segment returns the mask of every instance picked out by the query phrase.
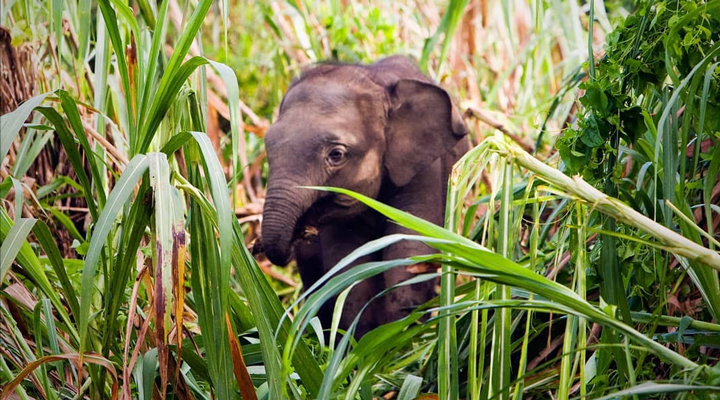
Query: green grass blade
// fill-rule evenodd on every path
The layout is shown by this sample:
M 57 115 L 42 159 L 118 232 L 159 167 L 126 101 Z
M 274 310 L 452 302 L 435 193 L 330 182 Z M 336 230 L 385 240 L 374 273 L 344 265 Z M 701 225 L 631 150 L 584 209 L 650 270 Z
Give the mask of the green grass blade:
M 96 267 L 110 232 L 120 211 L 129 200 L 134 191 L 136 185 L 148 169 L 148 158 L 143 155 L 138 155 L 132 159 L 124 171 L 116 185 L 111 192 L 105 207 L 96 223 L 85 259 L 81 281 L 80 304 L 80 312 L 77 318 L 80 335 L 79 353 L 82 354 L 86 350 L 90 312 L 90 307 L 95 289 L 95 277 Z
M 37 134 L 31 144 L 30 142 L 34 135 L 26 135 L 23 139 L 22 145 L 28 145 L 22 154 L 19 150 L 15 164 L 13 167 L 12 172 L 13 176 L 24 176 L 28 171 L 46 145 L 53 136 L 53 132 L 47 132 L 42 134 Z
M 5 276 L 9 270 L 12 263 L 15 259 L 23 244 L 25 244 L 27 236 L 31 231 L 37 219 L 32 218 L 20 218 L 9 230 L 3 239 L 0 249 L 2 254 L 0 258 L 0 282 L 5 281 Z
M 67 274 L 61 255 L 50 230 L 44 221 L 39 220 L 33 228 L 33 233 L 47 256 L 54 271 L 60 283 L 63 292 L 63 296 L 66 300 L 69 306 L 72 315 L 79 315 L 79 305 L 77 296 L 74 288 Z
M 206 327 L 215 331 L 213 335 L 218 342 L 213 344 L 216 348 L 215 357 L 210 358 L 209 364 L 215 372 L 214 382 L 217 386 L 219 395 L 224 392 L 226 397 L 234 391 L 232 368 L 226 369 L 231 364 L 229 341 L 225 321 L 225 316 L 228 311 L 228 298 L 232 253 L 234 240 L 233 223 L 235 219 L 230 205 L 224 173 L 210 141 L 206 134 L 199 132 L 190 132 L 197 145 L 212 198 L 214 209 L 212 213 L 216 217 L 219 236 L 219 259 L 214 262 L 208 262 L 206 266 L 208 275 L 212 280 L 212 287 L 206 287 L 203 302 L 207 310 L 213 311 L 207 317 L 213 318 L 212 326 L 206 321 Z M 203 230 L 205 237 L 204 242 L 211 241 L 215 243 L 213 229 L 210 223 Z
M 138 7 L 143 18 L 148 26 L 155 26 L 156 22 L 156 17 L 153 12 L 153 8 L 147 0 L 137 0 Z
M 55 38 L 56 48 L 58 55 L 60 54 L 61 45 L 63 37 L 62 32 L 62 23 L 64 7 L 65 5 L 63 0 L 50 0 L 51 12 L 51 17 L 52 25 L 51 23 L 52 32 Z
M 707 226 L 707 233 L 709 237 L 714 238 L 714 226 L 712 215 L 712 208 L 711 210 L 713 187 L 718 181 L 720 170 L 720 146 L 715 146 L 712 156 L 703 184 L 703 190 L 704 210 L 706 221 L 708 221 Z M 713 241 L 709 241 L 709 248 L 714 249 Z M 700 147 L 700 143 L 696 143 L 696 147 Z
M 118 243 L 114 265 L 108 281 L 110 287 L 118 289 L 105 292 L 104 297 L 103 319 L 104 323 L 102 336 L 104 341 L 102 347 L 103 352 L 107 354 L 118 344 L 113 339 L 118 321 L 121 317 L 120 308 L 126 298 L 125 291 L 118 288 L 126 288 L 131 275 L 137 265 L 137 253 L 145 234 L 146 229 L 150 222 L 153 209 L 152 205 L 150 188 L 147 180 L 143 180 L 127 213 L 123 215 L 121 226 L 125 227 L 122 231 L 122 235 Z M 116 349 L 116 353 L 122 353 L 121 349 Z
M 135 19 L 134 11 L 129 5 L 124 2 L 120 0 L 110 0 L 113 5 L 114 5 L 118 15 L 120 17 L 118 21 L 124 21 L 130 28 L 131 34 L 135 36 L 135 40 L 139 40 L 141 32 L 140 27 L 136 18 Z
M 67 326 L 67 331 L 71 338 L 77 342 L 79 337 L 77 332 L 58 296 L 45 272 L 45 268 L 40 261 L 30 245 L 27 241 L 24 241 L 16 255 L 15 260 L 23 269 L 23 273 L 36 285 L 40 292 L 50 299 L 64 324 Z M 13 225 L 11 220 L 4 208 L 0 208 L 0 238 L 4 243 Z
M 510 346 L 511 324 L 511 309 L 503 308 L 496 313 L 493 334 L 492 351 L 492 361 L 490 365 L 491 387 L 491 394 L 501 400 L 509 399 L 510 394 L 511 350 Z M 498 246 L 503 257 L 510 258 L 511 246 L 514 234 L 511 227 L 512 215 L 512 170 L 513 166 L 511 162 L 506 161 L 503 167 L 504 175 L 502 187 L 502 198 L 500 204 L 498 238 Z M 495 298 L 501 301 L 511 299 L 510 288 L 501 285 L 496 288 Z
M 148 55 L 148 64 L 145 75 L 141 77 L 141 87 L 143 88 L 140 94 L 138 113 L 138 121 L 145 121 L 147 110 L 147 104 L 151 104 L 155 96 L 154 88 L 156 88 L 155 83 L 156 80 L 158 59 L 162 56 L 161 47 L 165 39 L 167 28 L 167 12 L 169 2 L 163 1 L 160 7 L 154 27 L 151 45 Z
M 85 171 L 83 160 L 77 148 L 76 143 L 65 122 L 58 112 L 52 108 L 46 107 L 39 107 L 38 111 L 42 113 L 54 127 L 59 138 L 77 176 L 83 189 L 83 193 L 93 220 L 97 220 L 98 212 L 90 180 Z M 88 158 L 93 157 L 92 153 L 87 153 Z
M 92 5 L 92 0 L 79 0 L 78 5 L 78 50 L 77 59 L 84 62 L 85 57 L 88 52 L 90 43 L 90 32 L 92 25 L 91 17 Z
M 80 143 L 85 153 L 90 166 L 91 176 L 95 185 L 98 198 L 99 207 L 101 208 L 105 205 L 106 196 L 102 185 L 103 181 L 96 159 L 95 153 L 90 145 L 83 127 L 80 115 L 77 109 L 77 104 L 67 92 L 60 89 L 57 93 L 61 100 L 61 104 L 64 112 L 75 134 L 75 136 Z
M 26 101 L 15 110 L 7 114 L 0 116 L 0 131 L 3 133 L 0 136 L 0 160 L 5 158 L 12 144 L 26 120 L 35 108 L 42 103 L 42 101 L 52 93 L 45 93 L 31 98 Z
M 130 145 L 130 155 L 134 157 L 133 148 L 133 143 L 137 140 L 135 130 L 135 118 L 133 112 L 132 91 L 131 91 L 129 70 L 125 56 L 125 45 L 120 34 L 117 15 L 111 6 L 109 0 L 98 0 L 98 7 L 101 11 L 103 18 L 111 43 L 116 55 L 116 61 L 119 71 L 123 93 L 124 93 L 125 105 L 127 111 L 128 127 L 128 138 Z
M 419 377 L 411 374 L 406 377 L 396 399 L 401 400 L 412 400 L 418 397 L 418 396 L 423 380 Z
M 52 303 L 46 298 L 42 299 L 43 314 L 45 318 L 45 322 L 49 345 L 53 355 L 57 355 L 61 354 L 60 350 L 58 337 L 56 329 L 55 320 L 52 309 Z M 64 376 L 64 372 L 59 362 L 55 364 L 56 370 L 62 379 Z
M 716 393 L 720 391 L 720 386 L 685 385 L 684 384 L 658 383 L 650 381 L 651 382 L 645 382 L 627 389 L 615 392 L 609 395 L 597 398 L 596 400 L 608 400 L 621 398 L 625 398 L 628 396 L 644 396 L 640 398 L 659 398 L 651 395 L 657 395 L 675 393 L 693 393 L 698 394 L 706 392 L 710 393 L 714 392 Z
M 418 262 L 411 260 L 398 260 L 366 263 L 352 268 L 344 273 L 334 276 L 340 269 L 334 268 L 322 277 L 328 279 L 324 284 L 311 294 L 295 316 L 292 323 L 291 334 L 288 338 L 288 342 L 284 348 L 283 361 L 287 374 L 289 370 L 291 356 L 294 348 L 313 317 L 317 314 L 323 304 L 346 289 L 358 282 L 377 275 L 397 266 L 406 266 Z M 380 245 L 384 247 L 403 239 L 401 235 L 391 235 L 364 245 L 349 255 L 349 259 L 354 260 L 367 253 L 367 249 Z
M 159 124 L 183 83 L 194 69 L 207 63 L 202 57 L 194 57 L 181 65 L 186 56 L 195 37 L 199 30 L 213 0 L 200 0 L 174 48 L 173 53 L 158 86 L 158 96 L 153 103 L 139 131 L 139 141 L 133 149 L 140 153 L 147 151 Z
M 696 140 L 696 143 L 701 143 L 706 136 L 704 133 L 705 127 L 705 122 L 707 110 L 707 106 L 709 99 L 709 92 L 714 72 L 720 63 L 719 61 L 707 67 L 703 82 L 703 86 L 701 94 L 700 104 L 698 121 L 697 125 L 699 129 Z M 701 146 L 694 145 L 692 171 L 696 170 L 699 158 Z
M 444 36 L 442 45 L 440 58 L 438 60 L 438 70 L 440 70 L 445 58 L 455 32 L 461 19 L 463 13 L 469 0 L 451 0 L 445 13 L 435 33 L 431 37 L 427 39 L 423 47 L 421 57 L 419 62 L 420 68 L 427 73 L 430 56 L 442 34 Z
M 148 112 L 145 123 L 139 132 L 140 138 L 139 147 L 136 149 L 138 154 L 145 153 L 148 149 L 160 124 L 177 97 L 178 93 L 188 78 L 199 66 L 208 64 L 208 60 L 202 57 L 197 56 L 190 59 L 176 70 L 167 69 L 157 89 L 157 93 Z
M 651 351 L 682 367 L 689 368 L 697 368 L 696 363 L 655 342 L 626 324 L 608 316 L 588 303 L 572 291 L 565 287 L 488 250 L 464 237 L 448 231 L 429 222 L 383 204 L 375 200 L 344 189 L 334 188 L 317 188 L 351 196 L 407 228 L 432 238 L 445 239 L 453 244 L 432 241 L 428 244 L 440 250 L 465 259 L 471 263 L 456 266 L 456 267 L 476 271 L 489 271 L 494 274 L 493 279 L 501 283 L 522 288 L 538 294 L 574 311 L 585 317 L 619 331 L 645 346 Z
M 232 159 L 233 171 L 231 181 L 231 187 L 236 187 L 239 170 L 238 165 L 240 161 L 243 169 L 248 166 L 247 153 L 244 132 L 240 131 L 241 118 L 240 116 L 238 79 L 234 72 L 231 68 L 224 64 L 212 61 L 208 61 L 224 81 L 227 92 L 228 105 L 230 114 L 232 153 Z M 235 201 L 235 191 L 233 191 L 233 204 Z M 227 5 L 227 0 L 223 1 Z M 242 175 L 247 177 L 247 174 Z
M 265 275 L 258 267 L 255 260 L 249 253 L 244 243 L 242 228 L 235 218 L 229 218 L 233 225 L 234 235 L 234 244 L 232 250 L 233 265 L 238 271 L 236 275 L 248 301 L 250 309 L 258 325 L 267 377 L 280 376 L 280 355 L 274 343 L 284 344 L 291 333 L 290 321 L 282 317 L 285 310 L 279 300 L 277 295 L 270 286 Z M 322 379 L 322 372 L 312 352 L 304 341 L 300 339 L 293 357 L 293 366 L 307 390 L 313 396 L 317 397 Z M 213 211 L 212 207 L 203 194 L 189 184 L 179 186 L 192 196 L 214 226 L 218 226 L 217 217 Z M 182 132 L 171 139 L 163 148 L 163 152 L 170 153 L 178 150 L 186 143 L 203 133 Z M 272 333 L 277 326 L 277 340 Z M 213 154 L 212 149 L 206 146 L 208 154 Z
M 168 344 L 168 336 L 172 327 L 171 316 L 174 308 L 173 257 L 173 252 L 178 224 L 181 230 L 184 222 L 175 220 L 175 203 L 173 193 L 174 188 L 170 184 L 170 169 L 166 155 L 162 153 L 148 153 L 147 158 L 149 165 L 149 180 L 152 188 L 155 205 L 154 210 L 155 285 L 154 292 L 154 308 L 156 328 L 156 344 L 158 351 L 158 359 L 160 364 L 161 390 L 164 395 L 168 377 L 168 361 L 169 357 Z
M 289 320 L 283 318 L 284 309 L 276 294 L 269 284 L 265 275 L 257 266 L 244 244 L 241 225 L 233 217 L 233 222 L 236 236 L 233 254 L 235 267 L 243 269 L 237 274 L 246 293 L 251 293 L 253 297 L 247 297 L 257 322 L 258 315 L 262 316 L 261 320 L 267 320 L 267 326 L 263 326 L 264 321 L 260 321 L 258 325 L 261 336 L 261 343 L 264 342 L 263 353 L 266 369 L 279 377 L 281 372 L 280 355 L 274 343 L 285 344 L 291 333 L 291 324 Z M 312 397 L 317 398 L 319 394 L 323 373 L 313 353 L 304 340 L 299 340 L 292 359 L 294 369 L 298 374 L 303 384 Z M 274 327 L 278 327 L 275 335 L 273 335 Z M 274 369 L 269 370 L 268 364 Z M 273 340 L 276 335 L 277 343 Z

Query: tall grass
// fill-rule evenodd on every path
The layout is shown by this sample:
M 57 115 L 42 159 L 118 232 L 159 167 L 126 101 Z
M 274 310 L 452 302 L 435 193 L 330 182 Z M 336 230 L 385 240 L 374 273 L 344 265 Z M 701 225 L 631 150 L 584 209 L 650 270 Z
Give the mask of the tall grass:
M 29 42 L 38 72 L 30 93 L 1 93 L 23 104 L 0 119 L 2 168 L 0 227 L 0 333 L 2 398 L 279 398 L 413 399 L 427 393 L 445 399 L 676 397 L 711 398 L 720 389 L 717 370 L 718 304 L 717 179 L 720 162 L 717 149 L 717 46 L 705 49 L 690 64 L 675 43 L 693 48 L 717 19 L 718 1 L 639 4 L 641 11 L 621 2 L 451 0 L 447 2 L 258 2 L 74 0 L 70 2 L 18 0 L 3 4 L 0 23 L 11 30 L 14 48 Z M 415 56 L 423 70 L 451 90 L 466 113 L 476 146 L 455 166 L 448 190 L 445 224 L 442 228 L 343 189 L 315 188 L 345 192 L 419 234 L 386 236 L 359 248 L 302 295 L 294 267 L 282 270 L 252 256 L 247 247 L 256 236 L 265 176 L 262 137 L 288 84 L 301 68 L 325 59 L 364 63 L 397 52 Z M 337 328 L 344 298 L 354 284 L 389 269 L 423 261 L 441 263 L 439 271 L 421 275 L 399 285 L 440 277 L 439 295 L 405 318 L 377 328 L 359 340 Z M 624 108 L 640 107 L 641 139 L 632 142 L 620 129 L 607 142 L 610 155 L 598 162 L 578 144 L 567 156 L 569 138 L 587 144 L 589 113 L 600 116 L 592 89 L 608 72 L 607 59 L 642 60 L 660 39 L 666 42 L 662 78 L 652 88 L 613 84 L 613 96 L 630 98 Z M 365 264 L 343 271 L 353 260 L 401 240 L 420 240 L 439 250 L 439 254 Z M 322 326 L 315 316 L 323 302 L 339 297 L 333 326 Z M 621 29 L 644 26 L 625 51 L 618 21 L 629 15 Z M 572 157 L 588 157 L 578 172 Z M 595 179 L 597 171 L 617 181 Z

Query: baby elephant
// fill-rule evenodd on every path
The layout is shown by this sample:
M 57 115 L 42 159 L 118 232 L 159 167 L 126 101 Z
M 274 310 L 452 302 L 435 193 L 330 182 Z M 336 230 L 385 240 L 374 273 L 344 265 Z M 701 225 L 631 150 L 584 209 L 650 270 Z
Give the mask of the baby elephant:
M 278 119 L 269 129 L 265 139 L 269 169 L 268 188 L 263 214 L 261 243 L 267 257 L 276 265 L 287 265 L 294 253 L 304 287 L 308 288 L 345 256 L 367 242 L 389 234 L 411 233 L 347 196 L 302 188 L 300 186 L 331 186 L 349 189 L 439 225 L 443 223 L 448 175 L 453 165 L 469 148 L 466 126 L 447 93 L 420 72 L 408 58 L 394 55 L 370 65 L 322 64 L 306 71 L 291 85 L 281 104 Z M 435 295 L 435 281 L 398 288 L 383 298 L 374 301 L 363 314 L 356 332 L 356 338 L 377 326 L 396 320 Z M 365 304 L 381 291 L 414 276 L 418 268 L 395 267 L 382 275 L 357 284 L 347 298 L 341 320 L 341 328 L 347 328 Z M 421 243 L 402 241 L 356 261 L 354 265 L 374 261 L 388 260 L 433 253 L 433 249 Z M 329 328 L 334 306 L 328 303 L 319 314 L 324 327 Z M 310 226 L 316 234 L 307 235 Z

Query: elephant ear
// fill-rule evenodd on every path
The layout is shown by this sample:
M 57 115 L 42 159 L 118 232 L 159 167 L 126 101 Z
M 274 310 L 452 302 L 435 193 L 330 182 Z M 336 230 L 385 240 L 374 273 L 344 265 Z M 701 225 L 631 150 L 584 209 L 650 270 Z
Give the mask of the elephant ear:
M 443 89 L 431 83 L 413 79 L 401 79 L 389 89 L 391 106 L 389 110 L 386 138 L 387 144 L 385 159 L 385 166 L 393 183 L 397 186 L 404 186 L 419 172 L 456 145 L 467 133 L 467 129 L 460 115 L 453 105 L 449 96 Z

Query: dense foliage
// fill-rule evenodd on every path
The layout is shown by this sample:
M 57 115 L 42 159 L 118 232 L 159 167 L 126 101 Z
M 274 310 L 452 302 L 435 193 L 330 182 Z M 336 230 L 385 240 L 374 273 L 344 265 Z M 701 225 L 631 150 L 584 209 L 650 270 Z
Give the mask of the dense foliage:
M 0 131 L 0 240 L 0 397 L 57 399 L 74 398 L 412 399 L 629 398 L 717 398 L 720 387 L 720 253 L 720 181 L 720 0 L 626 1 L 544 1 L 458 0 L 432 2 L 139 0 L 4 1 L 0 13 Z M 344 263 L 403 239 L 422 240 L 442 252 L 436 255 L 361 265 L 345 271 L 342 262 L 314 288 L 302 288 L 293 266 L 278 268 L 248 250 L 257 236 L 266 176 L 263 136 L 288 85 L 300 70 L 318 61 L 369 62 L 396 52 L 414 56 L 422 69 L 452 92 L 465 112 L 474 147 L 457 165 L 450 182 L 445 227 L 438 227 L 368 199 L 360 200 L 420 235 L 384 237 L 357 250 Z M 314 316 L 322 303 L 377 273 L 420 261 L 437 262 L 442 269 L 415 279 L 441 278 L 438 297 L 399 321 L 379 327 L 358 341 L 335 326 L 322 326 Z

